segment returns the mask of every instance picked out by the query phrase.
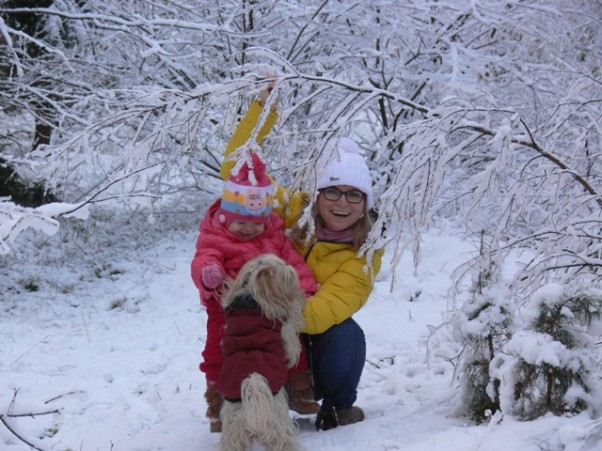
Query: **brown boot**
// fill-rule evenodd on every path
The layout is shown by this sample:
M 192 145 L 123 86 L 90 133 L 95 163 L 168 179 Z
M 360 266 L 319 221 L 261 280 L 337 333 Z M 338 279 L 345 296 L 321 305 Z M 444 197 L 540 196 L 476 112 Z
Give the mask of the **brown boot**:
M 208 405 L 206 413 L 207 418 L 209 418 L 210 422 L 210 432 L 215 433 L 220 433 L 222 429 L 222 424 L 220 418 L 220 413 L 223 402 L 223 396 L 220 392 L 215 389 L 207 387 L 205 394 L 205 398 Z
M 341 426 L 352 424 L 363 421 L 365 419 L 365 415 L 363 411 L 360 407 L 354 406 L 342 409 L 336 409 L 331 406 L 323 406 L 321 410 L 317 415 L 315 425 L 318 430 L 327 430 Z
M 303 415 L 319 413 L 320 408 L 319 404 L 315 402 L 312 384 L 311 375 L 309 371 L 304 371 L 302 372 L 296 372 L 290 375 L 286 385 L 286 393 L 287 391 L 289 409 Z
M 343 409 L 336 409 L 338 424 L 342 426 L 351 424 L 363 421 L 365 419 L 365 415 L 363 411 L 360 407 L 353 406 Z

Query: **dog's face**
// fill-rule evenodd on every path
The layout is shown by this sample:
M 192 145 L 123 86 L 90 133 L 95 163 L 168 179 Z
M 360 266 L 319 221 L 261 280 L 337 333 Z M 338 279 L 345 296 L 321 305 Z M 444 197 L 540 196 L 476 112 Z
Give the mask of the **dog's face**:
M 247 262 L 241 269 L 236 279 L 227 290 L 223 297 L 223 304 L 226 308 L 232 301 L 236 293 L 242 290 L 248 291 L 253 297 L 267 318 L 282 321 L 296 314 L 304 300 L 304 296 L 299 287 L 298 275 L 295 269 L 278 257 L 272 254 L 264 254 Z

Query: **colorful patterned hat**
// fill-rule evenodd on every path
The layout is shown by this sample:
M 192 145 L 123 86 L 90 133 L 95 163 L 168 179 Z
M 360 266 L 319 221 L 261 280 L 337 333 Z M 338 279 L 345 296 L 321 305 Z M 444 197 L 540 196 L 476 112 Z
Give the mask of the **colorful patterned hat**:
M 256 152 L 250 152 L 250 163 L 246 161 L 236 170 L 238 165 L 234 168 L 230 178 L 226 181 L 221 201 L 221 206 L 218 214 L 219 221 L 228 226 L 234 221 L 269 222 L 272 205 L 274 188 L 271 180 L 266 171 L 266 165 Z

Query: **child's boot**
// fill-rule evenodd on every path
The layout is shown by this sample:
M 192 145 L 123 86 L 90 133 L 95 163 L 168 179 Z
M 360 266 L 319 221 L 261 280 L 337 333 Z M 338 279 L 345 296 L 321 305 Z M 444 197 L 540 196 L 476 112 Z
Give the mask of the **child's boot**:
M 289 408 L 294 411 L 302 415 L 319 413 L 320 408 L 319 404 L 314 400 L 314 393 L 312 385 L 311 375 L 309 371 L 300 371 L 291 374 L 286 385 L 286 392 L 287 392 Z
M 206 414 L 210 421 L 210 432 L 215 433 L 220 433 L 222 429 L 222 424 L 220 418 L 220 413 L 223 402 L 223 395 L 217 389 L 207 387 L 205 394 L 205 398 L 208 405 L 207 409 Z

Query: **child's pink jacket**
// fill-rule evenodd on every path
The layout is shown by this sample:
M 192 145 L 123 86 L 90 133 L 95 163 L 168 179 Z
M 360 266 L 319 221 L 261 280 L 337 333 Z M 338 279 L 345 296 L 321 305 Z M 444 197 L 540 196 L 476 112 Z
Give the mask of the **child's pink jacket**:
M 241 240 L 227 230 L 214 213 L 219 209 L 221 200 L 217 200 L 209 209 L 199 227 L 200 234 L 196 244 L 196 253 L 191 264 L 192 279 L 199 290 L 202 304 L 206 307 L 208 316 L 207 333 L 207 340 L 203 355 L 204 361 L 199 367 L 205 373 L 209 384 L 216 382 L 224 358 L 221 349 L 221 340 L 225 318 L 219 294 L 222 287 L 211 290 L 203 285 L 201 277 L 202 269 L 211 264 L 218 264 L 224 270 L 226 275 L 234 279 L 244 263 L 262 254 L 270 253 L 278 256 L 298 271 L 301 290 L 305 290 L 307 297 L 316 292 L 317 287 L 313 273 L 301 255 L 284 233 L 284 222 L 277 214 L 271 213 L 270 221 L 266 226 L 266 230 L 259 236 L 250 240 Z

